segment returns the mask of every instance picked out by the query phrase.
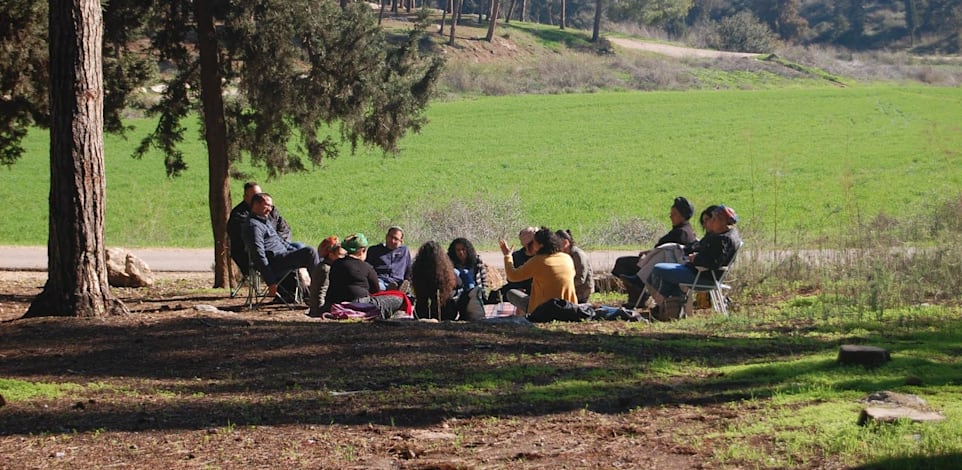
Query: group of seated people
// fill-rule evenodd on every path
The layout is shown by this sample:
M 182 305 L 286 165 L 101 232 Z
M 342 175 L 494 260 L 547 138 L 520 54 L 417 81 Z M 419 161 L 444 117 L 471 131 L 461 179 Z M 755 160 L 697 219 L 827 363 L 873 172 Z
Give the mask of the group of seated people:
M 290 227 L 274 207 L 272 198 L 254 182 L 245 183 L 244 200 L 233 209 L 228 224 L 232 257 L 244 274 L 250 266 L 261 275 L 268 287 L 268 295 L 273 298 L 282 279 L 293 278 L 308 294 L 308 316 L 320 317 L 334 305 L 344 302 L 374 304 L 385 318 L 413 302 L 413 310 L 419 318 L 466 319 L 483 315 L 483 305 L 503 299 L 514 305 L 519 314 L 528 314 L 552 299 L 560 299 L 573 304 L 586 304 L 594 290 L 593 272 L 587 254 L 577 246 L 570 231 L 528 227 L 519 232 L 520 248 L 514 251 L 505 239 L 499 240 L 507 283 L 497 290 L 489 291 L 485 266 L 471 242 L 462 236 L 453 240 L 445 250 L 436 240 L 423 243 L 414 258 L 404 242 L 404 231 L 395 225 L 388 229 L 383 242 L 370 247 L 365 234 L 356 233 L 341 239 L 330 235 L 316 249 L 290 240 Z M 689 221 L 695 209 L 687 199 L 678 196 L 669 210 L 673 228 L 657 242 L 655 249 L 642 251 L 638 256 L 618 258 L 612 273 L 623 280 L 629 291 L 628 306 L 650 304 L 651 311 L 669 315 L 683 297 L 679 285 L 694 281 L 697 265 L 715 270 L 728 264 L 741 242 L 734 226 L 738 219 L 734 211 L 726 206 L 711 206 L 700 215 L 706 236 L 697 241 Z M 302 269 L 307 273 L 298 276 L 288 276 Z
M 732 208 L 721 205 L 712 205 L 701 212 L 699 219 L 706 236 L 698 240 L 689 222 L 695 211 L 694 207 L 685 197 L 676 197 L 670 209 L 669 217 L 672 223 L 672 229 L 657 241 L 653 249 L 641 251 L 638 256 L 622 257 L 616 260 L 612 273 L 623 281 L 629 295 L 625 306 L 629 308 L 648 307 L 653 317 L 662 320 L 678 319 L 686 298 L 680 286 L 693 283 L 696 279 L 699 268 L 710 270 L 715 278 L 722 276 L 720 270 L 730 264 L 742 242 L 736 227 L 738 216 Z

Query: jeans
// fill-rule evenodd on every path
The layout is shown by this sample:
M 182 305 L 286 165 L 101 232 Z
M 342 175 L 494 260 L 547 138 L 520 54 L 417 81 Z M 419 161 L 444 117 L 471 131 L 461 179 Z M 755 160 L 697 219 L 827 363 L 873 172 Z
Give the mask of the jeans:
M 671 263 L 656 263 L 652 271 L 649 284 L 655 287 L 662 296 L 667 297 L 675 297 L 684 295 L 678 284 L 685 283 L 689 283 L 694 282 L 697 272 L 694 268 L 687 264 Z

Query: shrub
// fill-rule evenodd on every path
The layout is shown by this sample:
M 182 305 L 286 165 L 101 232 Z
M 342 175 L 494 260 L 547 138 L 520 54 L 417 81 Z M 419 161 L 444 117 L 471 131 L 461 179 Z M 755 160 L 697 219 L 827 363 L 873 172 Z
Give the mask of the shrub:
M 724 50 L 743 52 L 769 52 L 775 49 L 777 42 L 776 37 L 769 27 L 748 11 L 742 11 L 732 16 L 724 18 L 715 25 L 715 35 L 710 39 L 718 42 L 711 46 Z
M 425 197 L 412 202 L 404 213 L 400 214 L 398 222 L 405 230 L 406 238 L 413 240 L 434 240 L 445 245 L 456 237 L 467 237 L 477 246 L 487 246 L 496 245 L 499 238 L 505 237 L 510 241 L 525 224 L 520 221 L 522 212 L 519 194 L 513 194 L 502 196 L 482 193 L 478 194 L 452 198 L 440 204 L 436 203 L 440 198 Z M 392 220 L 379 222 L 385 227 L 393 224 Z
M 628 246 L 633 248 L 653 246 L 656 233 L 664 230 L 661 224 L 656 224 L 634 217 L 625 219 L 615 216 L 599 229 L 591 230 L 578 237 L 579 244 L 583 246 Z

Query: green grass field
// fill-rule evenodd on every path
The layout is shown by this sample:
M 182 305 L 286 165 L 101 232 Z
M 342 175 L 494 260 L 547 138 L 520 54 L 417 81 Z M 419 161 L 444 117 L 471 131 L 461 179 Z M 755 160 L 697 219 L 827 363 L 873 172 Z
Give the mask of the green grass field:
M 455 202 L 487 201 L 487 206 L 519 205 L 520 220 L 500 221 L 486 213 L 472 215 L 506 233 L 514 233 L 519 223 L 572 229 L 577 234 L 597 233 L 633 217 L 664 227 L 671 198 L 679 194 L 689 197 L 699 209 L 710 203 L 725 203 L 739 210 L 742 229 L 760 239 L 793 240 L 804 244 L 883 214 L 896 219 L 910 218 L 962 193 L 962 129 L 962 89 L 882 85 L 845 88 L 818 88 L 753 91 L 637 92 L 483 98 L 434 103 L 424 132 L 404 139 L 400 156 L 384 158 L 376 150 L 329 161 L 323 169 L 266 181 L 264 169 L 243 166 L 273 197 L 295 229 L 295 238 L 314 244 L 329 233 L 381 232 L 389 223 L 416 224 L 424 212 L 443 211 Z M 204 247 L 211 243 L 207 196 L 206 150 L 198 139 L 184 146 L 191 166 L 182 178 L 167 179 L 159 153 L 138 161 L 129 156 L 150 122 L 141 119 L 126 140 L 109 135 L 106 142 L 107 186 L 107 241 L 108 245 Z M 47 235 L 48 154 L 46 132 L 34 131 L 25 142 L 28 152 L 20 162 L 0 173 L 0 196 L 14 212 L 15 221 L 0 227 L 0 244 L 43 245 Z M 235 202 L 239 200 L 242 181 L 232 183 Z M 606 248 L 583 238 L 588 249 Z M 482 245 L 493 246 L 493 240 L 480 240 Z M 425 240 L 407 240 L 412 246 Z

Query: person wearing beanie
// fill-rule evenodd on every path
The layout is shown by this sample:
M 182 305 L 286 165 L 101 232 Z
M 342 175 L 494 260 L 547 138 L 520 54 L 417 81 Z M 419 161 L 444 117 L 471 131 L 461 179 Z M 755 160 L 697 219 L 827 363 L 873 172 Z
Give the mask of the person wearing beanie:
M 325 302 L 329 285 L 329 280 L 330 268 L 333 263 L 346 255 L 346 251 L 340 246 L 340 241 L 338 237 L 333 235 L 324 239 L 318 247 L 317 251 L 322 262 L 317 265 L 311 275 L 311 283 L 309 289 L 308 305 L 309 309 L 307 315 L 311 317 L 321 317 L 322 313 L 321 309 Z
M 689 221 L 695 211 L 694 207 L 685 197 L 679 196 L 673 200 L 669 215 L 672 225 L 671 230 L 655 242 L 655 247 L 671 244 L 686 246 L 696 242 L 697 238 Z M 638 297 L 643 295 L 643 278 L 636 277 L 643 266 L 645 256 L 652 250 L 643 250 L 636 256 L 618 257 L 611 273 L 623 281 L 629 294 L 626 306 L 632 306 L 639 303 Z
M 718 269 L 730 264 L 742 242 L 736 227 L 738 216 L 732 208 L 720 204 L 711 214 L 706 223 L 708 234 L 697 242 L 697 251 L 691 253 L 686 261 L 679 263 L 655 263 L 648 283 L 656 288 L 658 296 L 664 298 L 656 300 L 658 304 L 652 312 L 653 316 L 660 319 L 673 319 L 678 317 L 684 298 L 679 284 L 690 283 L 694 281 L 697 274 L 697 267 L 707 268 L 713 271 L 714 276 L 720 277 L 722 273 Z

